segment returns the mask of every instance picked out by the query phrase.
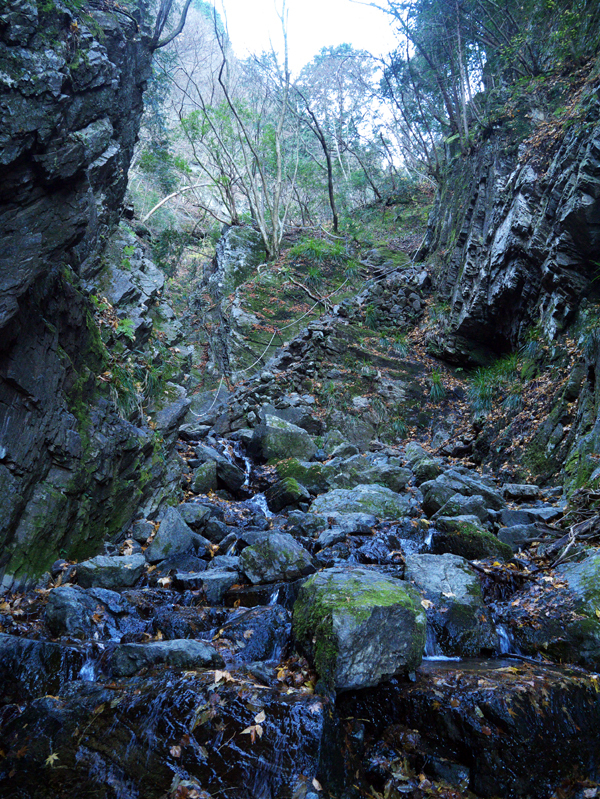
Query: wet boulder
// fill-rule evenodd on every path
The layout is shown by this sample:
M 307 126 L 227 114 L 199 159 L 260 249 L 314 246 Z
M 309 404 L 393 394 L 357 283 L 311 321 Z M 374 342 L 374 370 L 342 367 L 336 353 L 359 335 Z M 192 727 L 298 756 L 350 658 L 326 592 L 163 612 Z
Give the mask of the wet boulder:
M 276 514 L 285 508 L 292 507 L 297 507 L 300 502 L 309 502 L 311 497 L 308 490 L 295 479 L 290 477 L 279 480 L 267 489 L 265 496 L 269 509 Z
M 478 495 L 483 497 L 488 508 L 495 510 L 501 510 L 506 507 L 506 502 L 487 480 L 466 469 L 456 468 L 448 470 L 435 479 L 422 483 L 421 488 L 423 495 L 423 509 L 428 516 L 432 516 L 442 508 L 444 504 L 456 494 L 460 494 L 464 496 L 471 496 Z
M 196 535 L 185 522 L 177 509 L 169 506 L 163 518 L 153 541 L 145 552 L 146 558 L 152 565 L 171 556 L 188 552 L 194 548 L 196 541 Z
M 313 573 L 315 569 L 310 553 L 290 535 L 285 533 L 272 533 L 263 536 L 254 544 L 243 549 L 240 556 L 240 564 L 243 571 L 253 584 L 292 580 Z
M 342 566 L 321 571 L 303 583 L 293 609 L 293 629 L 299 646 L 312 660 L 322 683 L 329 689 L 340 692 L 374 686 L 395 674 L 411 672 L 420 664 L 425 643 L 426 619 L 419 593 L 409 584 L 367 568 Z
M 2 686 L 2 695 L 0 699 L 0 705 L 17 703 L 50 693 L 55 695 L 66 682 L 76 679 L 85 659 L 85 653 L 75 647 L 57 643 L 27 639 L 0 633 L 0 682 Z
M 120 594 L 110 590 L 98 588 L 84 590 L 81 586 L 59 586 L 50 591 L 45 609 L 45 620 L 53 636 L 66 636 L 85 640 L 93 638 L 108 639 L 119 639 L 125 634 L 141 634 L 146 626 L 136 613 L 134 607 Z
M 300 461 L 296 458 L 289 458 L 277 464 L 277 474 L 281 479 L 288 478 L 293 478 L 310 492 L 316 494 L 327 491 L 329 487 L 330 469 L 327 465 L 317 462 Z
M 514 639 L 514 643 L 521 653 L 534 655 L 541 654 L 557 661 L 580 664 L 596 669 L 600 667 L 600 555 L 593 553 L 579 563 L 564 564 L 552 572 L 547 573 L 537 581 L 529 580 L 507 601 L 497 604 L 496 615 Z
M 389 742 L 385 760 L 401 763 L 406 755 L 418 774 L 423 767 L 427 775 L 435 778 L 440 760 L 454 766 L 453 771 L 467 778 L 468 783 L 455 790 L 430 791 L 436 795 L 545 799 L 560 796 L 567 785 L 566 795 L 583 798 L 587 792 L 582 789 L 591 783 L 584 779 L 578 784 L 575 774 L 594 776 L 600 764 L 597 729 L 600 722 L 600 700 L 596 676 L 581 671 L 533 663 L 497 661 L 456 663 L 423 662 L 413 683 L 394 679 L 372 691 L 346 695 L 337 699 L 340 715 L 351 720 L 347 734 L 351 741 L 360 730 L 359 718 L 377 719 L 379 735 L 373 737 Z M 389 782 L 390 796 L 423 796 L 421 789 L 405 795 L 407 770 L 399 768 Z M 399 720 L 412 733 L 407 751 L 403 752 L 398 733 Z
M 73 795 L 81 797 L 137 797 L 161 799 L 170 795 L 227 797 L 231 799 L 307 797 L 306 788 L 317 778 L 324 782 L 331 769 L 321 769 L 322 754 L 333 746 L 330 709 L 320 697 L 297 691 L 284 695 L 279 688 L 256 688 L 254 680 L 242 684 L 221 679 L 216 684 L 214 671 L 183 674 L 157 673 L 145 681 L 134 678 L 116 680 L 110 689 L 89 683 L 80 685 L 67 697 L 45 696 L 18 714 L 9 729 L 11 742 L 0 776 L 3 797 L 34 796 L 39 799 L 56 799 Z M 58 753 L 59 761 L 52 766 L 46 762 L 50 751 Z
M 391 462 L 386 458 L 356 455 L 341 462 L 334 468 L 332 464 L 328 469 L 334 473 L 330 478 L 330 482 L 333 487 L 350 489 L 360 484 L 380 484 L 396 492 L 403 491 L 412 476 L 412 471 Z
M 225 619 L 224 610 L 204 607 L 188 607 L 179 605 L 157 606 L 152 621 L 152 630 L 155 635 L 160 634 L 167 640 L 205 637 L 212 630 L 220 626 Z
M 451 656 L 472 657 L 479 655 L 481 651 L 495 649 L 496 635 L 483 599 L 480 583 L 474 570 L 463 557 L 447 553 L 442 555 L 426 554 L 406 555 L 405 579 L 415 585 L 423 594 L 428 604 L 427 615 L 434 637 L 444 655 Z
M 284 649 L 289 642 L 291 633 L 291 613 L 279 605 L 269 605 L 251 609 L 223 625 L 219 632 L 221 638 L 231 641 L 235 646 L 235 656 L 237 661 L 245 663 L 267 660 L 279 660 Z
M 280 460 L 292 457 L 304 461 L 310 461 L 317 449 L 316 444 L 308 433 L 304 429 L 284 420 L 266 413 L 263 421 L 254 429 L 253 436 L 249 449 L 251 454 L 265 461 Z
M 382 519 L 399 519 L 406 515 L 409 509 L 408 500 L 390 489 L 379 485 L 359 485 L 352 489 L 335 489 L 318 497 L 311 505 L 310 512 L 325 517 L 338 513 L 366 513 Z
M 432 518 L 434 522 L 439 517 L 452 517 L 468 515 L 475 516 L 482 522 L 486 522 L 489 517 L 489 513 L 485 499 L 481 495 L 464 496 L 461 494 L 455 494 L 448 500 Z
M 202 464 L 196 468 L 192 481 L 192 490 L 198 494 L 207 494 L 209 491 L 218 489 L 217 476 L 217 466 L 215 461 L 209 461 Z
M 506 560 L 512 558 L 512 549 L 483 527 L 478 517 L 469 515 L 450 517 L 441 516 L 436 518 L 431 547 L 434 554 L 450 553 L 461 556 L 469 560 L 483 559 L 492 557 Z
M 110 664 L 111 671 L 115 677 L 130 676 L 135 674 L 143 668 L 161 664 L 167 665 L 173 668 L 189 670 L 198 669 L 222 668 L 224 664 L 222 657 L 214 647 L 204 642 L 188 639 L 175 639 L 167 641 L 159 641 L 142 644 L 121 644 L 114 650 Z
M 100 555 L 94 558 L 82 562 L 77 565 L 77 580 L 80 586 L 87 588 L 97 587 L 111 590 L 132 587 L 141 576 L 146 565 L 146 558 L 141 554 L 126 556 L 110 556 Z

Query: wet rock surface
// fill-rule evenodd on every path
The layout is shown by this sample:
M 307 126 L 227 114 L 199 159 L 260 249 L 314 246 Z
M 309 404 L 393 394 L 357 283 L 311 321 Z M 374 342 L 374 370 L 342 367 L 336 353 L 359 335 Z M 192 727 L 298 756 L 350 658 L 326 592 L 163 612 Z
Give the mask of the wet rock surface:
M 172 797 L 224 791 L 238 797 L 359 797 L 408 785 L 411 791 L 470 790 L 474 796 L 550 797 L 553 788 L 585 762 L 590 778 L 600 757 L 594 733 L 600 714 L 593 673 L 547 663 L 523 663 L 523 657 L 545 656 L 594 668 L 600 660 L 596 594 L 597 555 L 547 574 L 529 569 L 496 534 L 503 529 L 500 514 L 531 503 L 534 492 L 523 486 L 503 490 L 492 478 L 436 460 L 437 484 L 447 482 L 453 493 L 434 516 L 414 471 L 415 447 L 369 458 L 348 450 L 323 461 L 282 460 L 266 470 L 213 435 L 192 443 L 188 458 L 195 461 L 199 450 L 215 465 L 221 460 L 242 471 L 249 500 L 190 494 L 185 502 L 165 510 L 157 523 L 136 520 L 121 554 L 102 555 L 79 564 L 56 561 L 52 586 L 32 596 L 9 599 L 0 621 L 4 685 L 0 724 L 7 755 L 0 763 L 0 789 L 5 796 L 67 796 L 76 783 L 80 796 L 110 796 L 111 784 L 129 796 Z M 286 506 L 274 515 L 252 482 L 273 486 L 290 463 L 299 481 L 305 476 L 313 501 L 305 511 Z M 371 483 L 335 489 L 318 475 L 361 473 L 370 481 L 374 464 L 381 476 L 402 474 L 397 490 Z M 556 762 L 559 741 L 579 727 L 581 749 L 567 747 L 564 766 Z M 501 662 L 473 661 L 476 656 L 509 653 L 514 659 Z M 537 760 L 546 723 L 550 729 L 545 756 Z M 144 771 L 136 753 L 144 749 Z

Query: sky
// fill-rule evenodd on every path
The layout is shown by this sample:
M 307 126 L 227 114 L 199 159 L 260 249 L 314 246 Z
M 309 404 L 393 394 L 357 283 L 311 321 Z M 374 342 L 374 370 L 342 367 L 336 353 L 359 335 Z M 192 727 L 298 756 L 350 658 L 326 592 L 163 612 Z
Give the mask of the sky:
M 385 55 L 394 49 L 395 39 L 387 16 L 376 9 L 347 0 L 287 0 L 289 15 L 288 46 L 291 71 L 295 74 L 319 52 L 322 47 L 349 43 L 358 49 L 364 49 L 376 55 Z M 275 8 L 276 0 L 216 0 L 217 8 L 223 7 L 227 18 L 229 33 L 236 55 L 243 58 L 251 52 L 257 53 L 270 48 L 270 36 L 277 51 L 282 47 L 281 27 Z

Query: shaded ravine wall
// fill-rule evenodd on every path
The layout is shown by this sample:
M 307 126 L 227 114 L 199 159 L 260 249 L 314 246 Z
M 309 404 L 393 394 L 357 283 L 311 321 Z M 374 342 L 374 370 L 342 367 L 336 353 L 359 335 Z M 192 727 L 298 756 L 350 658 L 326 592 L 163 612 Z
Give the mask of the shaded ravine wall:
M 0 13 L 0 355 L 0 586 L 14 587 L 43 572 L 57 556 L 81 557 L 98 551 L 103 540 L 115 535 L 131 520 L 142 497 L 158 476 L 155 454 L 156 443 L 151 430 L 137 428 L 120 417 L 98 375 L 106 368 L 106 354 L 81 283 L 100 271 L 102 247 L 120 215 L 130 163 L 143 109 L 142 94 L 149 75 L 152 54 L 147 37 L 126 14 L 102 12 L 87 4 L 77 15 L 58 1 L 7 0 Z
M 533 105 L 525 115 L 528 133 L 539 133 L 535 143 L 518 136 L 513 123 L 505 119 L 490 130 L 469 156 L 456 155 L 450 164 L 431 217 L 422 255 L 435 255 L 434 285 L 447 306 L 447 317 L 438 348 L 445 359 L 472 366 L 490 355 L 509 351 L 524 341 L 527 331 L 538 324 L 551 339 L 574 319 L 583 299 L 600 289 L 597 278 L 600 255 L 600 102 L 598 98 L 599 77 L 591 78 L 579 99 L 577 110 L 564 124 L 552 124 L 552 115 L 546 112 L 546 124 L 538 129 L 530 120 L 540 113 Z
M 559 386 L 550 414 L 541 420 L 523 455 L 523 461 L 540 479 L 553 479 L 561 472 L 568 492 L 580 487 L 600 487 L 598 456 L 600 449 L 600 318 L 598 314 L 600 241 L 600 64 L 590 62 L 586 82 L 563 119 L 535 106 L 535 96 L 519 120 L 505 118 L 490 128 L 468 156 L 454 155 L 439 192 L 420 257 L 428 261 L 439 302 L 441 322 L 431 336 L 430 347 L 445 361 L 467 367 L 483 364 L 526 343 L 533 334 L 553 343 L 555 365 L 560 368 L 563 331 L 576 336 L 580 355 L 563 386 Z M 488 420 L 487 427 L 497 428 L 501 421 Z M 510 426 L 504 440 L 511 442 Z

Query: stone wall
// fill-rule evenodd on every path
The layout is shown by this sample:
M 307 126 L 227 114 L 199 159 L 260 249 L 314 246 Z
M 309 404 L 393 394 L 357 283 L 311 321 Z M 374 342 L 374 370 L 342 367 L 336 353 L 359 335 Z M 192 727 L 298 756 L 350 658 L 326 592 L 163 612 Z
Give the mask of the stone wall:
M 538 139 L 520 144 L 513 127 L 503 121 L 466 157 L 456 156 L 451 164 L 430 222 L 425 248 L 428 255 L 436 252 L 437 266 L 433 273 L 437 290 L 447 303 L 445 328 L 437 343 L 443 357 L 461 363 L 473 364 L 521 344 L 528 329 L 539 324 L 551 339 L 572 320 L 583 298 L 598 288 L 595 281 L 600 241 L 600 108 L 596 81 L 590 80 L 570 118 L 554 125 L 551 114 L 539 128 L 532 127 L 535 108 L 527 112 L 529 131 L 538 132 Z
M 107 537 L 114 536 L 130 521 L 143 494 L 156 476 L 156 439 L 148 428 L 138 427 L 118 415 L 107 386 L 96 377 L 106 369 L 106 354 L 83 285 L 101 270 L 100 252 L 119 217 L 130 163 L 143 108 L 142 93 L 150 73 L 151 53 L 148 39 L 126 13 L 101 11 L 88 4 L 75 13 L 59 1 L 7 0 L 0 15 L 0 379 L 0 580 L 4 587 L 21 584 L 44 571 L 57 556 L 80 557 L 96 552 Z

